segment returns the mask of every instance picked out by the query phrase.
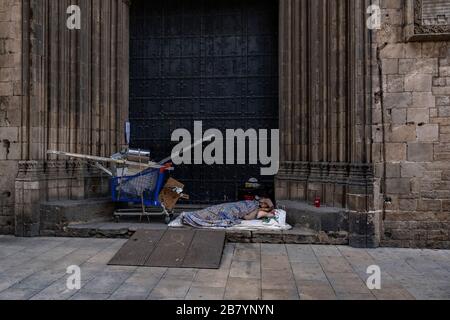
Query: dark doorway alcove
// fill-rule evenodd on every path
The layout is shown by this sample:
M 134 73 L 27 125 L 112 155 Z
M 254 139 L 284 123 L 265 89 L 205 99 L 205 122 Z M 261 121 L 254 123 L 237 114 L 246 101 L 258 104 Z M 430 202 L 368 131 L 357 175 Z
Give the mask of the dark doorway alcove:
M 150 149 L 154 158 L 158 160 L 168 157 L 176 143 L 170 141 L 173 130 L 181 128 L 187 129 L 193 134 L 194 121 L 203 121 L 203 130 L 214 128 L 224 133 L 226 129 L 278 129 L 278 1 L 242 0 L 237 1 L 223 0 L 216 1 L 196 0 L 135 1 L 131 3 L 130 14 L 130 119 L 132 127 L 132 147 Z M 204 203 L 237 200 L 238 188 L 251 177 L 256 177 L 272 189 L 274 177 L 260 177 L 260 165 L 183 165 L 177 166 L 173 176 L 186 183 L 186 190 L 196 203 Z

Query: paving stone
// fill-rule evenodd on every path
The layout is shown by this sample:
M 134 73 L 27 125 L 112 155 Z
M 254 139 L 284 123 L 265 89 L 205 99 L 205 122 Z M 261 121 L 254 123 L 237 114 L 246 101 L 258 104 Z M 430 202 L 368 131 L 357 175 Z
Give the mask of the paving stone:
M 287 251 L 285 245 L 267 244 L 261 244 L 261 255 L 276 256 L 286 256 L 287 258 Z
M 87 292 L 78 292 L 70 298 L 70 300 L 74 300 L 91 301 L 102 300 L 106 300 L 108 299 L 110 295 L 108 294 L 95 293 Z
M 294 262 L 291 265 L 294 277 L 298 281 L 328 281 L 326 275 L 318 262 L 314 263 Z
M 336 298 L 338 299 L 336 300 L 349 300 L 353 301 L 368 300 L 376 300 L 376 299 L 373 294 L 367 293 L 361 293 L 355 294 L 351 293 L 347 293 L 345 294 L 337 294 Z
M 55 282 L 43 290 L 39 292 L 35 295 L 31 297 L 31 300 L 64 300 L 68 299 L 72 296 L 78 292 L 78 290 L 69 290 L 67 287 L 67 278 L 65 277 Z M 82 281 L 82 287 L 87 282 Z
M 336 294 L 331 286 L 328 282 L 320 281 L 297 281 L 297 285 L 300 295 L 300 300 L 336 300 Z
M 189 281 L 193 281 L 198 271 L 197 269 L 185 268 L 169 268 L 165 274 L 165 279 L 176 279 Z
M 297 290 L 295 289 L 288 290 L 282 289 L 263 289 L 262 292 L 262 299 L 265 300 L 284 300 L 284 301 L 288 300 L 292 301 L 293 300 L 299 300 L 300 298 Z
M 296 290 L 296 286 L 295 282 L 294 277 L 291 272 L 287 273 L 285 272 L 281 272 L 277 270 L 262 270 L 262 289 L 275 289 L 292 290 Z
M 146 300 L 146 299 L 149 295 L 153 287 L 146 288 L 144 287 L 128 284 L 124 284 L 113 293 L 108 299 L 111 300 Z
M 286 244 L 286 248 L 288 253 L 289 260 L 292 262 L 313 262 L 317 261 L 317 258 L 311 246 L 307 245 L 300 245 Z
M 230 277 L 238 278 L 255 279 L 261 279 L 261 267 L 260 263 L 256 262 L 246 261 L 233 261 L 230 270 Z
M 62 246 L 54 248 L 53 249 L 43 254 L 36 257 L 36 259 L 45 261 L 50 262 L 52 262 L 60 259 L 76 250 L 76 249 L 68 247 L 60 247 Z
M 362 280 L 359 276 L 354 273 L 327 273 L 327 277 L 335 292 L 340 294 L 353 293 L 359 293 L 363 294 L 366 293 L 371 293 L 367 286 Z
M 214 270 L 120 267 L 106 265 L 109 257 L 119 250 L 126 240 L 88 239 L 21 238 L 0 237 L 0 251 L 9 258 L 0 260 L 0 299 L 62 300 L 71 298 L 88 300 L 99 299 L 123 300 L 128 299 L 219 299 L 225 298 L 236 299 L 298 299 L 299 293 L 301 299 L 379 299 L 384 300 L 407 299 L 450 299 L 450 251 L 381 248 L 375 249 L 359 249 L 342 246 L 244 244 L 226 244 L 221 269 Z M 73 264 L 81 266 L 82 290 L 68 290 L 66 284 L 67 279 L 66 268 Z M 365 283 L 368 276 L 367 267 L 374 264 L 380 266 L 382 274 L 382 290 L 369 290 Z
M 261 282 L 256 279 L 240 278 L 230 277 L 226 287 L 224 299 L 227 300 L 260 300 L 262 295 L 261 288 Z
M 104 273 L 100 274 L 90 281 L 83 287 L 83 291 L 87 293 L 104 294 L 111 294 L 121 286 L 131 274 L 123 272 L 115 272 L 113 273 Z
M 0 293 L 0 300 L 27 300 L 29 299 L 39 291 L 35 290 L 25 289 L 14 288 L 10 288 L 5 290 Z
M 191 287 L 186 297 L 186 300 L 222 300 L 224 296 L 225 291 L 225 287 Z
M 167 279 L 163 278 L 156 286 L 151 292 L 148 299 L 152 300 L 171 299 L 184 299 L 186 296 L 191 286 L 192 281 L 183 280 L 179 279 Z
M 238 261 L 252 261 L 259 262 L 261 257 L 261 245 L 259 244 L 236 244 L 234 252 L 233 260 Z
M 340 251 L 334 246 L 326 246 L 312 245 L 311 247 L 317 257 L 325 256 L 330 257 L 340 257 L 341 255 Z
M 388 289 L 384 288 L 386 289 L 376 290 L 372 290 L 373 295 L 379 300 L 415 300 L 414 296 L 410 294 L 407 290 L 403 289 Z
M 52 272 L 51 270 L 46 270 L 39 272 L 35 273 L 27 278 L 26 278 L 14 285 L 14 288 L 42 290 L 47 287 L 60 278 L 64 277 L 65 273 Z
M 192 284 L 193 287 L 219 287 L 217 288 L 225 287 L 228 279 L 229 270 L 199 270 L 197 273 L 193 283 Z
M 331 272 L 340 273 L 353 272 L 354 270 L 353 269 L 346 259 L 342 257 L 324 256 L 320 256 L 319 261 L 325 273 Z
M 287 256 L 277 256 L 275 255 L 267 256 L 263 255 L 261 259 L 261 268 L 263 269 L 267 269 L 279 271 L 291 270 L 291 268 L 289 260 Z

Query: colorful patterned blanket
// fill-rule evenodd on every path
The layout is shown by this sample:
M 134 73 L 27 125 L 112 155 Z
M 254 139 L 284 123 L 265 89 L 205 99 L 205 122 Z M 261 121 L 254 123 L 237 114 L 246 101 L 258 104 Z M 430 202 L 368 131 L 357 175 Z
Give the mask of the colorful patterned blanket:
M 242 202 L 229 203 L 217 205 L 201 210 L 193 212 L 186 212 L 182 214 L 183 223 L 198 228 L 205 228 L 212 227 L 225 228 L 232 227 L 241 223 L 241 221 L 244 217 L 258 209 L 259 205 L 258 201 L 240 201 Z

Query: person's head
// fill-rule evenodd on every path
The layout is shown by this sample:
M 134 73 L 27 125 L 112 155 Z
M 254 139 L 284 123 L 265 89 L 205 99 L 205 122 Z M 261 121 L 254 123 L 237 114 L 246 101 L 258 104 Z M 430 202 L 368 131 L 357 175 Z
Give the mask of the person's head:
M 274 206 L 271 200 L 267 198 L 261 198 L 260 201 L 260 207 L 264 209 L 273 209 L 274 207 Z

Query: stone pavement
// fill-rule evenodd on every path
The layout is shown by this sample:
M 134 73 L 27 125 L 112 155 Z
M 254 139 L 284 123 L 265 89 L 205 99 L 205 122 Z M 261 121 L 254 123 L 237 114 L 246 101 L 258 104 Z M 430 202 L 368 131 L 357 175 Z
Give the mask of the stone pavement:
M 356 249 L 344 246 L 333 246 L 266 244 L 226 244 L 221 268 L 217 270 L 174 269 L 160 268 L 116 267 L 105 265 L 127 240 L 117 239 L 46 238 L 17 238 L 0 235 L 0 299 L 79 299 L 83 300 L 116 299 L 294 299 L 450 299 L 450 251 L 417 250 L 409 249 Z M 369 265 L 379 265 L 382 272 L 382 290 L 369 290 L 365 284 L 367 277 L 366 270 Z M 67 277 L 66 268 L 71 265 L 81 266 L 82 289 L 78 291 L 68 290 L 66 286 Z

